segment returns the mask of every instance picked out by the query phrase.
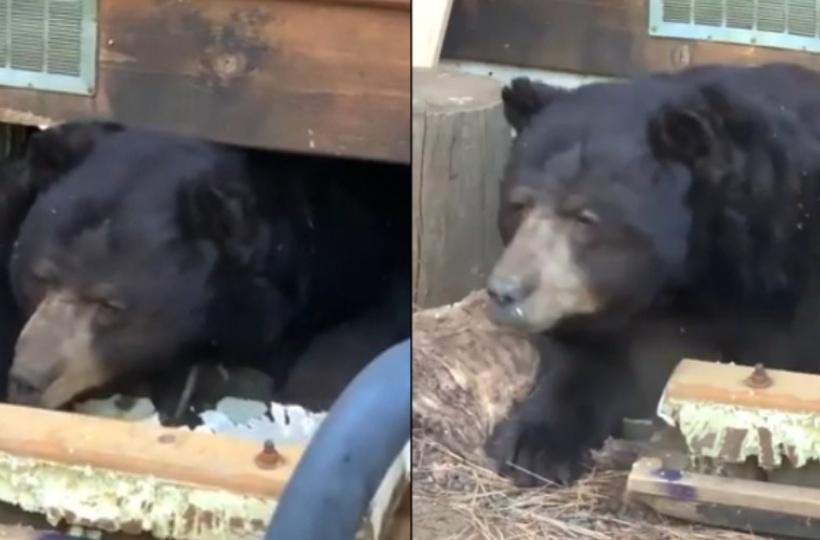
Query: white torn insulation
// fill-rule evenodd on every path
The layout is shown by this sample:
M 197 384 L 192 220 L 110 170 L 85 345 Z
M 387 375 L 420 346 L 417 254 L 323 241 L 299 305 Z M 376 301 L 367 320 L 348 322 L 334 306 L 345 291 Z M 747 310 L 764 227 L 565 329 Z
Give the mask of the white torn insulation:
M 327 412 L 312 412 L 298 405 L 285 405 L 277 403 L 266 404 L 262 402 L 231 397 L 226 397 L 219 401 L 214 409 L 206 410 L 199 414 L 202 423 L 194 427 L 194 431 L 217 433 L 260 442 L 271 440 L 278 445 L 300 444 L 306 445 L 318 428 Z M 118 394 L 106 399 L 90 400 L 77 404 L 74 408 L 76 412 L 100 417 L 113 418 L 159 424 L 159 417 L 151 401 L 146 398 L 132 399 Z
M 326 412 L 317 413 L 311 412 L 297 405 L 284 405 L 272 402 L 268 407 L 258 402 L 233 398 L 225 398 L 217 404 L 216 410 L 206 411 L 200 414 L 203 424 L 194 428 L 195 431 L 226 434 L 232 436 L 258 441 L 273 440 L 275 444 L 307 444 L 327 414 Z

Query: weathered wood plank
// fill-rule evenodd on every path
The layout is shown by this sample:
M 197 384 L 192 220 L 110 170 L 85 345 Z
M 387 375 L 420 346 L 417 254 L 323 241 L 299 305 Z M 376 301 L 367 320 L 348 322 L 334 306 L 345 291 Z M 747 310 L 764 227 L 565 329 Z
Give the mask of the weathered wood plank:
M 718 404 L 736 407 L 748 407 L 786 412 L 820 414 L 820 375 L 773 369 L 765 369 L 766 376 L 770 381 L 770 386 L 755 388 L 744 382 L 756 371 L 752 367 L 740 365 L 685 359 L 675 369 L 667 384 L 664 396 L 664 400 Z
M 626 494 L 628 500 L 645 504 L 662 514 L 686 520 L 762 534 L 773 534 L 805 538 L 820 538 L 820 489 L 801 487 L 758 481 L 714 476 L 662 468 L 660 459 L 642 458 L 635 463 L 627 481 Z
M 416 0 L 413 12 L 413 40 L 412 63 L 413 67 L 430 68 L 434 67 L 438 62 L 452 7 L 453 0 Z
M 137 423 L 93 417 L 84 415 L 0 404 L 0 452 L 17 456 L 69 465 L 87 466 L 119 472 L 143 475 L 199 486 L 215 488 L 258 497 L 278 497 L 289 479 L 302 452 L 302 447 L 277 448 L 281 461 L 278 466 L 268 469 L 260 468 L 254 460 L 262 449 L 261 445 L 245 440 L 185 430 L 164 428 Z
M 481 61 L 616 77 L 630 77 L 653 71 L 672 70 L 695 64 L 720 63 L 754 64 L 775 61 L 788 61 L 820 69 L 820 56 L 809 53 L 739 45 L 650 37 L 648 33 L 648 0 L 510 0 L 503 2 L 492 0 L 454 0 L 450 24 L 443 48 L 442 57 L 446 58 Z
M 138 0 L 131 1 L 101 0 L 99 16 L 100 38 L 98 90 L 93 98 L 15 89 L 0 89 L 0 121 L 35 125 L 87 116 L 111 117 L 134 124 L 206 137 L 218 141 L 248 146 L 410 162 L 410 17 L 408 0 L 287 1 L 283 0 L 205 0 L 196 1 Z

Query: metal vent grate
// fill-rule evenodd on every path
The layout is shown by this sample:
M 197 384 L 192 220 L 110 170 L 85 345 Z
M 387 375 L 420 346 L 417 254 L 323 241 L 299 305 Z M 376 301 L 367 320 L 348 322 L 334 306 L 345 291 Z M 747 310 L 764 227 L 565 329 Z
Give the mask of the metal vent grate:
M 0 86 L 8 86 L 89 95 L 94 93 L 96 80 L 97 32 L 97 0 L 0 0 Z
M 820 8 L 820 0 L 649 0 L 649 32 L 651 36 L 713 41 L 815 52 L 820 52 L 820 34 L 818 26 L 818 12 Z

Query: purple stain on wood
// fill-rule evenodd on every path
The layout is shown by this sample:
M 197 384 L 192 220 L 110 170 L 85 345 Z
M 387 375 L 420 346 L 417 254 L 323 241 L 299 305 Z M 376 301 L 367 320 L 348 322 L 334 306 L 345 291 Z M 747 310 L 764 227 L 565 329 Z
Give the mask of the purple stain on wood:
M 653 471 L 653 475 L 668 481 L 676 481 L 680 480 L 683 476 L 681 471 L 676 469 L 660 468 Z
M 666 481 L 666 487 L 668 495 L 672 498 L 682 500 L 696 500 L 696 490 L 692 486 L 679 483 L 683 478 L 683 472 L 677 469 L 659 468 L 652 472 L 653 475 Z

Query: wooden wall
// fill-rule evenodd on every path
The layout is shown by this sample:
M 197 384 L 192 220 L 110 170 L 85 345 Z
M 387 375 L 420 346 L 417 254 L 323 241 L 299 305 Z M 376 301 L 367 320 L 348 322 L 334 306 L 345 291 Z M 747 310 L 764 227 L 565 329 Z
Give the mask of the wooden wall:
M 455 0 L 442 53 L 443 58 L 481 61 L 604 76 L 625 77 L 656 71 L 675 70 L 689 65 L 717 62 L 752 64 L 774 61 L 789 61 L 820 69 L 820 55 L 768 48 L 675 39 L 652 38 L 648 34 L 648 0 Z
M 0 122 L 34 125 L 90 116 L 109 117 L 138 125 L 203 136 L 214 140 L 247 146 L 343 155 L 400 162 L 410 162 L 410 0 L 100 0 L 98 86 L 94 98 L 25 90 L 0 88 Z

